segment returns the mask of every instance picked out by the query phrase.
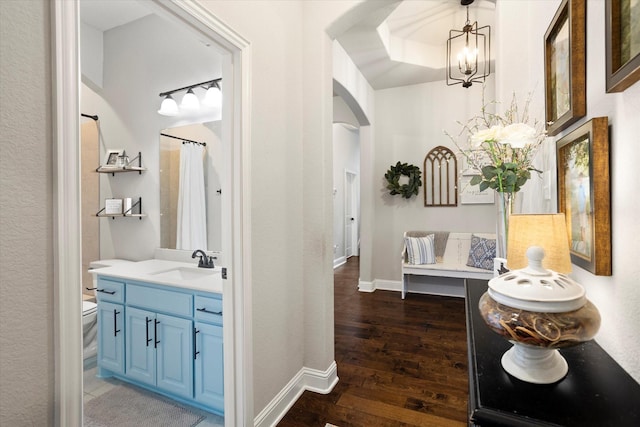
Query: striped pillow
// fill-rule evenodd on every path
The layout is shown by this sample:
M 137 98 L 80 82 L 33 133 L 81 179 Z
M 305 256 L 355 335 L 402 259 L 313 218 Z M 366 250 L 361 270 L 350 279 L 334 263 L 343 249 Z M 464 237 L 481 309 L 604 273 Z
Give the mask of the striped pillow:
M 405 243 L 407 250 L 409 264 L 435 264 L 436 262 L 434 243 L 434 234 L 430 234 L 425 237 L 405 237 Z

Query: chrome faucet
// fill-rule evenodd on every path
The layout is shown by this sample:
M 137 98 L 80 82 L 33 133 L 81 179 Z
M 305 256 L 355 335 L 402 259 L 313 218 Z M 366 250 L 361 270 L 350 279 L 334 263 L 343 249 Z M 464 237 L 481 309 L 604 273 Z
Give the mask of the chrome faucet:
M 214 268 L 214 257 L 212 256 L 207 256 L 207 255 L 203 250 L 199 249 L 195 250 L 192 254 L 192 258 L 196 258 L 196 256 L 200 256 L 199 257 L 198 267 L 203 268 Z

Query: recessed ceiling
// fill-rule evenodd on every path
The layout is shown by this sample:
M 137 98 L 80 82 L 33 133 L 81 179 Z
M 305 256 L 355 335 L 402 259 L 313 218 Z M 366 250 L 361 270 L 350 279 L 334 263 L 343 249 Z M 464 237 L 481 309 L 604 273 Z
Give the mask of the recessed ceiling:
M 374 14 L 363 18 L 360 22 L 338 37 L 339 42 L 374 89 L 381 89 L 444 80 L 446 71 L 446 43 L 451 29 L 461 30 L 466 20 L 466 8 L 461 5 L 459 0 L 406 0 L 380 9 Z M 495 0 L 478 0 L 469 7 L 469 19 L 472 23 L 477 20 L 479 26 L 494 25 Z
M 103 32 L 128 23 L 153 13 L 140 2 L 129 0 L 80 0 L 80 16 L 82 22 L 94 28 Z

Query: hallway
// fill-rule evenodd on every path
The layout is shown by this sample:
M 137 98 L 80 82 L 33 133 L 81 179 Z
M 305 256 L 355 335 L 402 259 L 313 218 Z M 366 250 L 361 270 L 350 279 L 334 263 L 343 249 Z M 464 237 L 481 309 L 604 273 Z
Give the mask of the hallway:
M 398 292 L 382 291 L 363 293 L 358 291 L 359 259 L 351 256 L 346 264 L 334 271 L 335 307 L 335 358 L 338 368 L 339 383 L 327 396 L 306 391 L 277 426 L 282 427 L 298 427 L 323 426 L 329 422 L 340 427 L 409 426 L 466 426 L 468 390 L 466 333 L 464 299 L 412 294 L 402 301 Z

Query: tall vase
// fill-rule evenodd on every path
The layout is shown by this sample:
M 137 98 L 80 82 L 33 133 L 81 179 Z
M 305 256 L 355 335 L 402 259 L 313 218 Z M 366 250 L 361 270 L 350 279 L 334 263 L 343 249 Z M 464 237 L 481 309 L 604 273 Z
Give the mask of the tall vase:
M 496 244 L 496 257 L 507 259 L 507 247 L 509 227 L 509 216 L 513 211 L 514 202 L 516 193 L 504 192 L 497 192 L 498 199 L 497 208 Z

